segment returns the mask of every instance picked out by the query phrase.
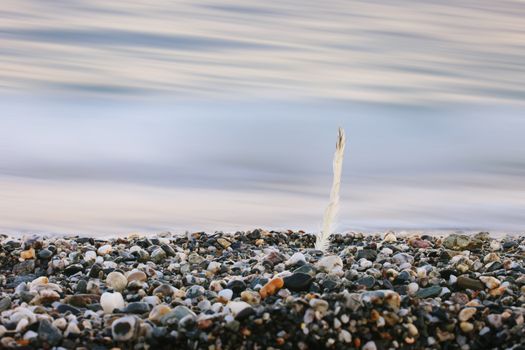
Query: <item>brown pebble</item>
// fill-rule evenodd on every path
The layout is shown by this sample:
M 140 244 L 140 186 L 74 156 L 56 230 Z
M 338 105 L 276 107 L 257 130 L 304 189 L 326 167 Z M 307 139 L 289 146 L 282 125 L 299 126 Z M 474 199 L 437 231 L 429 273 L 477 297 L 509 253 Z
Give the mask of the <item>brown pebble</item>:
M 284 280 L 280 277 L 275 277 L 266 284 L 259 292 L 262 298 L 266 298 L 266 297 L 274 294 L 280 289 L 284 286 Z

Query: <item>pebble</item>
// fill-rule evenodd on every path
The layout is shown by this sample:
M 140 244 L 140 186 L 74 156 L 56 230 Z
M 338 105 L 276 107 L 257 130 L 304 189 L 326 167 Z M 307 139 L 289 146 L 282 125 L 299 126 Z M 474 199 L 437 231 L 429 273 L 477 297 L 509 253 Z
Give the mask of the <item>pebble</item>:
M 232 234 L 195 232 L 184 235 L 161 234 L 147 237 L 134 236 L 102 240 L 88 237 L 12 239 L 0 234 L 0 347 L 78 349 L 145 348 L 250 348 L 273 349 L 284 348 L 427 349 L 440 348 L 468 350 L 497 347 L 519 349 L 525 318 L 525 263 L 521 257 L 525 251 L 525 238 L 493 239 L 486 234 L 470 235 L 457 234 L 450 239 L 427 235 L 397 236 L 392 231 L 383 235 L 333 234 L 327 255 L 314 249 L 315 235 L 306 233 L 256 230 Z M 32 250 L 35 257 L 23 259 L 20 254 Z
M 271 280 L 260 290 L 260 294 L 263 299 L 274 294 L 281 288 L 284 286 L 284 281 L 281 277 L 276 277 Z
M 127 341 L 132 340 L 135 336 L 137 332 L 138 328 L 138 321 L 136 317 L 132 316 L 126 316 L 119 318 L 114 321 L 111 326 L 111 333 L 114 340 L 119 341 Z
M 105 313 L 113 313 L 114 308 L 115 309 L 123 309 L 125 305 L 125 303 L 122 294 L 118 292 L 110 293 L 112 292 L 106 292 L 102 294 L 100 298 L 100 302 L 101 306 Z
M 477 311 L 476 308 L 470 307 L 466 307 L 461 310 L 458 315 L 458 319 L 463 322 L 471 319 Z
M 113 247 L 111 245 L 107 244 L 105 245 L 103 245 L 97 249 L 97 254 L 100 256 L 104 256 L 111 253 L 113 251 Z
M 126 287 L 128 283 L 128 279 L 123 274 L 119 272 L 114 271 L 110 273 L 109 273 L 106 278 L 106 285 L 107 287 L 119 292 L 123 291 Z
M 293 291 L 307 291 L 313 280 L 313 277 L 305 273 L 297 272 L 283 278 L 284 284 L 284 288 L 287 288 Z
M 480 276 L 479 279 L 481 282 L 485 284 L 485 286 L 489 289 L 493 289 L 499 287 L 501 283 L 497 278 L 490 276 Z
M 335 256 L 331 255 L 333 256 L 327 256 L 320 259 L 316 264 L 316 266 L 319 270 L 324 271 L 328 273 L 341 274 L 343 273 L 343 264 L 342 260 L 339 256 Z

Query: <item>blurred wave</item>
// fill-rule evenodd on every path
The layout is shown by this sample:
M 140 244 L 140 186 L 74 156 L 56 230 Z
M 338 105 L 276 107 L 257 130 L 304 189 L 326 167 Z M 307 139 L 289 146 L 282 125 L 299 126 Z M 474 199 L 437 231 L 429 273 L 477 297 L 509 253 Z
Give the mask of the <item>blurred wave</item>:
M 525 140 L 522 136 L 525 125 L 521 108 L 496 106 L 479 108 L 475 106 L 427 108 L 324 102 L 216 102 L 200 103 L 142 102 L 92 104 L 87 101 L 41 99 L 27 96 L 16 99 L 0 98 L 3 108 L 0 132 L 0 231 L 106 234 L 171 230 L 236 230 L 256 227 L 319 230 L 331 182 L 331 160 L 338 126 L 345 127 L 348 139 L 342 182 L 341 209 L 338 230 L 383 230 L 393 228 L 433 230 L 482 230 L 523 232 L 525 221 Z
M 164 94 L 179 97 L 216 98 L 260 98 L 297 99 L 310 98 L 386 102 L 419 105 L 458 102 L 509 102 L 521 104 L 524 99 L 525 63 L 525 2 L 516 0 L 491 1 L 487 0 L 431 1 L 402 0 L 388 1 L 349 1 L 309 2 L 295 0 L 279 1 L 201 1 L 129 0 L 116 2 L 73 0 L 4 0 L 0 12 L 0 91 L 38 92 L 98 96 L 139 96 Z

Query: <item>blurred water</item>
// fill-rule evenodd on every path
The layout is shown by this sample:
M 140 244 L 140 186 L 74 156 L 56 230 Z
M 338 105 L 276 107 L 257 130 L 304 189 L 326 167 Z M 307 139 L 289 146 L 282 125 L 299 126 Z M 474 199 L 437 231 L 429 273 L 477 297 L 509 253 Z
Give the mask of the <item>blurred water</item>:
M 525 2 L 518 0 L 500 0 L 418 1 L 414 0 L 371 1 L 237 0 L 175 0 L 126 0 L 113 2 L 101 0 L 3 0 L 0 19 L 0 89 L 7 91 L 40 91 L 97 95 L 142 96 L 149 94 L 167 94 L 181 98 L 204 96 L 208 98 L 259 98 L 264 97 L 285 99 L 320 98 L 414 104 L 473 101 L 523 102 L 525 74 Z
M 525 78 L 525 3 L 521 1 L 325 1 L 200 1 L 4 0 L 0 15 L 0 230 L 10 232 L 49 232 L 105 234 L 170 230 L 232 230 L 258 227 L 319 230 L 331 183 L 331 161 L 338 125 L 346 128 L 348 143 L 343 178 L 339 230 L 382 230 L 392 228 L 435 230 L 485 230 L 523 232 L 525 222 L 524 84 Z
M 525 161 L 523 133 L 525 122 L 519 109 L 496 107 L 489 108 L 459 107 L 452 109 L 394 108 L 352 103 L 292 103 L 264 102 L 190 104 L 130 103 L 83 104 L 79 101 L 32 101 L 28 99 L 5 102 L 0 133 L 0 198 L 1 228 L 8 231 L 107 233 L 190 229 L 227 230 L 260 227 L 318 230 L 331 183 L 331 164 L 337 126 L 342 125 L 347 131 L 348 143 L 343 175 L 339 230 L 361 229 L 369 231 L 393 228 L 416 229 L 475 229 L 519 231 L 523 229 L 525 204 Z

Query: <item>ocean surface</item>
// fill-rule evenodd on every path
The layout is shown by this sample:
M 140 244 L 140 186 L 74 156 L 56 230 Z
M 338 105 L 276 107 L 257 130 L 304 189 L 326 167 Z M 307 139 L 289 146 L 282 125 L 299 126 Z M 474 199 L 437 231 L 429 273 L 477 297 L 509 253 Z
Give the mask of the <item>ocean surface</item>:
M 337 231 L 362 230 L 370 232 L 392 229 L 521 232 L 525 231 L 525 2 L 521 1 L 264 1 L 199 1 L 3 0 L 0 21 L 0 233 L 122 234 L 132 232 L 243 230 L 255 228 L 319 230 L 331 183 L 331 165 L 338 126 L 344 127 L 348 136 Z

